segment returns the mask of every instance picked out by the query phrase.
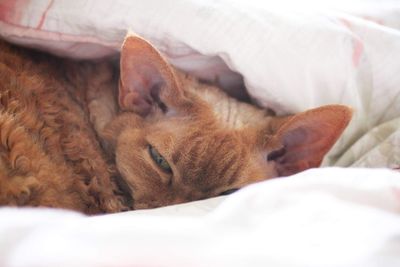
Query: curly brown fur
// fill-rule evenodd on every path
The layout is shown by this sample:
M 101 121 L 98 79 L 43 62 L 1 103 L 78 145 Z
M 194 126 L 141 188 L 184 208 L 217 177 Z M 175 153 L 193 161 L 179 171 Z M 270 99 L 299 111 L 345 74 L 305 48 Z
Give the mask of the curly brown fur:
M 115 167 L 107 161 L 89 121 L 87 109 L 84 104 L 89 74 L 95 74 L 97 68 L 96 64 L 67 62 L 36 52 L 19 49 L 2 42 L 0 46 L 0 150 L 0 204 L 58 207 L 78 210 L 88 213 L 114 212 L 129 208 L 124 205 L 113 180 L 116 174 Z M 87 73 L 79 74 L 84 69 Z

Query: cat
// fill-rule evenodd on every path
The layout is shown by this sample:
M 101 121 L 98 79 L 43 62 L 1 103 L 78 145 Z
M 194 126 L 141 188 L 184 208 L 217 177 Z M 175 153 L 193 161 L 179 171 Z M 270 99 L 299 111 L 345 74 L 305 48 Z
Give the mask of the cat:
M 27 206 L 43 206 L 70 209 L 90 214 L 117 212 L 125 210 L 151 208 L 208 198 L 229 193 L 248 184 L 276 177 L 289 175 L 311 168 L 319 166 L 324 156 L 345 129 L 351 118 L 351 109 L 341 105 L 330 105 L 287 116 L 271 116 L 266 110 L 237 100 L 228 96 L 219 88 L 203 83 L 171 66 L 149 42 L 135 35 L 128 35 L 122 44 L 119 69 L 107 60 L 92 62 L 77 62 L 14 46 L 4 42 L 0 42 L 0 205 Z

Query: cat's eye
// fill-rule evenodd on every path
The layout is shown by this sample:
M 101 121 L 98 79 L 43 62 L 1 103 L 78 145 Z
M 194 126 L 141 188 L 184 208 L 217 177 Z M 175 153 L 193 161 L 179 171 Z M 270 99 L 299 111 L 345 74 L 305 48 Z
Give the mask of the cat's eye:
M 168 173 L 172 173 L 172 170 L 169 164 L 166 160 L 154 147 L 150 146 L 149 147 L 149 153 L 151 157 L 154 161 L 163 171 Z
M 220 196 L 227 195 L 231 194 L 239 190 L 239 189 L 236 188 L 234 189 L 227 190 L 219 194 Z

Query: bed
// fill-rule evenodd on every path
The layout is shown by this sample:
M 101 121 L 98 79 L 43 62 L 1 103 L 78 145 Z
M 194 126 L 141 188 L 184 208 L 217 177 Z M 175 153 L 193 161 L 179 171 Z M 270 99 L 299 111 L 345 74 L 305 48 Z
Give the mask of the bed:
M 254 184 L 227 196 L 162 208 L 91 217 L 65 210 L 0 207 L 0 266 L 363 266 L 400 266 L 400 4 L 395 1 L 268 1 L 222 0 L 218 1 L 182 0 L 111 1 L 101 0 L 72 1 L 64 0 L 1 0 L 0 5 L 0 36 L 12 42 L 44 50 L 62 56 L 91 59 L 118 56 L 119 47 L 128 30 L 151 41 L 175 66 L 204 80 L 215 82 L 232 94 L 241 96 L 245 87 L 253 101 L 280 114 L 292 113 L 330 103 L 339 103 L 351 106 L 354 111 L 353 120 L 340 139 L 324 159 L 322 168 L 309 170 L 295 175 Z

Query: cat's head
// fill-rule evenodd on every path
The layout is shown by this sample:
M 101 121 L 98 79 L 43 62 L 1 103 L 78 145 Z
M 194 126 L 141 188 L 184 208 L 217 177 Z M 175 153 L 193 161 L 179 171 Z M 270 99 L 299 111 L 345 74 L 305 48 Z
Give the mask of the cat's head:
M 219 195 L 255 182 L 279 176 L 289 175 L 310 168 L 319 166 L 323 157 L 339 137 L 351 118 L 351 110 L 345 106 L 333 105 L 310 110 L 296 115 L 278 118 L 265 115 L 261 109 L 246 107 L 251 123 L 236 127 L 229 127 L 220 121 L 215 108 L 194 92 L 194 87 L 202 87 L 197 82 L 177 73 L 164 59 L 157 50 L 146 41 L 136 36 L 128 36 L 122 47 L 120 66 L 121 70 L 119 94 L 119 103 L 122 113 L 106 128 L 106 133 L 115 153 L 117 168 L 133 193 L 134 209 L 155 207 L 201 199 Z M 250 118 L 253 111 L 257 119 Z

